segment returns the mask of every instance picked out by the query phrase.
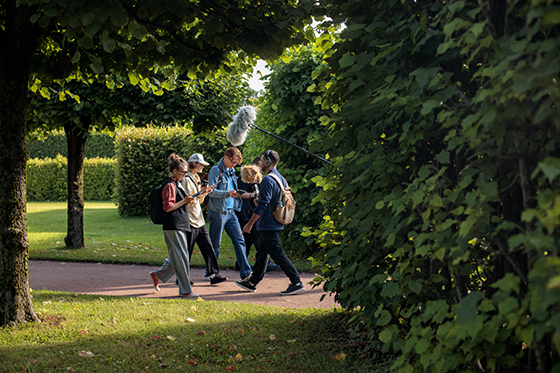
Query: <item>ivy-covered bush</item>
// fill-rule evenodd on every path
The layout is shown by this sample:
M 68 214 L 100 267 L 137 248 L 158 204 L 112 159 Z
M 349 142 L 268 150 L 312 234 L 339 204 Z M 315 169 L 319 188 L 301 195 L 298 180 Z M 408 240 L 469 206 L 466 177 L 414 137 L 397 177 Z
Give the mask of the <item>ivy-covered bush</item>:
M 39 159 L 35 158 L 29 160 L 27 166 L 27 199 L 30 201 L 65 201 L 67 198 L 67 160 L 64 156 L 59 155 L 54 158 Z M 83 191 L 85 201 L 102 200 L 112 200 L 115 178 L 116 162 L 116 158 L 92 158 L 84 160 L 83 179 L 84 184 Z
M 28 146 L 29 158 L 54 158 L 59 154 L 67 158 L 67 143 L 66 136 L 63 130 L 54 130 L 45 133 L 36 131 L 28 135 Z M 114 142 L 114 138 L 110 133 L 103 131 L 92 130 L 88 135 L 84 151 L 84 158 L 115 158 Z
M 320 117 L 330 113 L 313 104 L 320 94 L 306 91 L 308 87 L 317 83 L 312 77 L 314 73 L 326 67 L 322 62 L 321 55 L 312 51 L 310 47 L 303 47 L 295 51 L 286 53 L 281 60 L 271 66 L 272 71 L 266 84 L 266 92 L 260 103 L 256 125 L 304 149 L 311 151 L 317 151 L 317 139 L 324 129 L 320 124 Z M 320 190 L 312 180 L 317 175 L 324 176 L 327 164 L 286 143 L 253 128 L 249 133 L 244 149 L 244 163 L 250 163 L 254 157 L 259 156 L 267 149 L 274 149 L 280 154 L 279 172 L 285 177 L 293 191 L 297 206 L 296 214 L 293 222 L 285 227 L 282 233 L 282 242 L 285 249 L 298 256 L 306 258 L 314 255 L 318 248 L 312 237 L 303 237 L 301 234 L 307 227 L 316 228 L 321 224 L 323 207 L 319 203 L 311 204 Z
M 161 186 L 168 173 L 168 158 L 171 153 L 177 153 L 186 160 L 192 153 L 201 153 L 207 162 L 212 165 L 220 160 L 228 146 L 225 139 L 225 133 L 222 129 L 212 134 L 195 136 L 191 130 L 185 127 L 164 127 L 162 128 L 149 126 L 144 128 L 135 128 L 118 132 L 116 136 L 116 152 L 118 163 L 116 175 L 116 198 L 119 214 L 123 216 L 145 216 L 149 214 L 149 205 L 148 196 L 152 188 Z
M 316 88 L 326 93 L 321 105 L 336 110 L 323 145 L 334 160 L 329 176 L 315 179 L 324 190 L 319 196 L 327 211 L 322 227 L 314 233 L 324 247 L 317 265 L 327 280 L 325 286 L 345 308 L 360 308 L 371 337 L 379 339 L 398 356 L 393 367 L 400 372 L 560 372 L 560 85 L 560 8 L 557 3 L 542 1 L 447 1 L 321 0 L 334 24 L 344 22 L 346 27 L 334 45 L 324 35 L 317 45 L 325 47 L 330 69 L 318 77 L 321 82 Z

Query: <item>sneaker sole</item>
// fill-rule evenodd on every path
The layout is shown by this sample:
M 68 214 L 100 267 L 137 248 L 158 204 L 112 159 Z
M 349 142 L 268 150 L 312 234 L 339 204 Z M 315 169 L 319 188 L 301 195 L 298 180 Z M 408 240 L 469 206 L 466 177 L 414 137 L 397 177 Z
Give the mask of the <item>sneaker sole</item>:
M 288 293 L 286 292 L 281 292 L 280 295 L 285 296 L 294 295 L 299 293 L 305 290 L 305 288 L 302 288 Z
M 235 284 L 242 289 L 248 292 L 255 292 L 258 290 L 256 289 L 251 289 L 241 285 L 236 281 Z

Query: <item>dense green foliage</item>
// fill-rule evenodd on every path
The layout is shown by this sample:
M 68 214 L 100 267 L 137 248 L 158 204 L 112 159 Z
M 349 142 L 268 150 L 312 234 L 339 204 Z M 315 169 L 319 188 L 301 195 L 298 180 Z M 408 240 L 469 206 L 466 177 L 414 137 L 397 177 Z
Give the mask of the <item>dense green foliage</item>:
M 67 158 L 67 143 L 66 136 L 63 130 L 55 130 L 45 134 L 34 132 L 29 135 L 28 148 L 29 158 L 54 158 L 59 154 Z M 84 158 L 93 158 L 97 157 L 104 158 L 111 158 L 115 157 L 114 142 L 114 136 L 107 132 L 93 130 L 89 133 L 84 152 Z
M 201 153 L 209 164 L 213 164 L 220 160 L 228 146 L 225 139 L 225 131 L 220 131 L 208 136 L 201 135 L 195 136 L 190 129 L 182 127 L 172 127 L 158 128 L 149 126 L 145 128 L 135 128 L 118 132 L 116 138 L 116 151 L 118 163 L 116 175 L 116 201 L 118 205 L 118 211 L 121 216 L 146 216 L 149 212 L 148 196 L 152 188 L 161 186 L 168 173 L 168 159 L 170 154 L 175 153 L 187 160 L 192 153 Z
M 318 42 L 325 47 L 330 70 L 316 76 L 322 83 L 315 88 L 326 93 L 321 105 L 334 109 L 329 134 L 324 139 L 324 146 L 334 161 L 330 175 L 316 180 L 325 189 L 319 196 L 327 212 L 322 228 L 313 232 L 324 247 L 320 263 L 328 290 L 335 291 L 343 307 L 360 307 L 372 334 L 400 356 L 395 363 L 399 372 L 427 371 L 434 372 L 560 372 L 560 260 L 559 256 L 560 216 L 560 93 L 558 82 L 560 67 L 560 7 L 544 1 L 387 1 L 321 0 L 334 24 L 345 22 L 346 27 L 333 47 L 326 36 Z
M 308 47 L 286 53 L 281 60 L 271 65 L 271 73 L 265 86 L 266 92 L 259 106 L 257 125 L 270 132 L 305 149 L 312 151 L 318 149 L 317 139 L 324 128 L 320 124 L 319 118 L 331 112 L 313 104 L 320 94 L 306 91 L 308 87 L 317 83 L 312 77 L 313 73 L 327 67 L 322 63 L 321 56 Z M 287 180 L 294 194 L 297 205 L 297 211 L 293 222 L 286 226 L 281 235 L 284 248 L 304 258 L 314 255 L 318 248 L 313 238 L 300 236 L 305 227 L 317 228 L 322 221 L 322 206 L 319 204 L 311 205 L 320 190 L 311 179 L 318 175 L 325 176 L 326 163 L 320 161 L 300 150 L 260 131 L 252 129 L 244 147 L 245 162 L 249 163 L 255 156 L 259 156 L 267 149 L 274 149 L 280 154 L 279 171 Z
M 53 158 L 37 159 L 39 158 L 29 159 L 27 166 L 27 199 L 30 201 L 65 201 L 67 198 L 67 159 L 60 155 Z M 116 158 L 89 158 L 84 161 L 83 178 L 84 182 L 83 197 L 85 201 L 106 201 L 112 199 L 115 180 Z

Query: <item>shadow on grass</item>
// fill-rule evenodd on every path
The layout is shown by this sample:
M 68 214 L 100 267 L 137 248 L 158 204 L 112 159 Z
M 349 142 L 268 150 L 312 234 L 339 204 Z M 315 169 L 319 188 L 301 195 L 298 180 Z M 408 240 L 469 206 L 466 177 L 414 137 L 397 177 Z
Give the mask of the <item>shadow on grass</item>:
M 166 368 L 170 370 L 210 372 L 231 370 L 249 372 L 384 372 L 387 361 L 372 359 L 370 354 L 364 354 L 365 348 L 357 348 L 345 330 L 347 325 L 341 321 L 339 310 L 302 309 L 298 310 L 254 305 L 180 300 L 149 300 L 79 295 L 51 292 L 39 292 L 33 296 L 37 311 L 44 321 L 40 324 L 29 324 L 10 329 L 0 329 L 0 355 L 5 371 L 72 371 L 105 372 L 109 370 L 123 372 L 154 371 Z

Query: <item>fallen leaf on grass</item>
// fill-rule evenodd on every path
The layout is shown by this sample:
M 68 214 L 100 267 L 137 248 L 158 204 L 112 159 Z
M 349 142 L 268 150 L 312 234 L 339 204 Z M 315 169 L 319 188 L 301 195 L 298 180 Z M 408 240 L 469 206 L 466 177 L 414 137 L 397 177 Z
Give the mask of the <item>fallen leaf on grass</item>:
M 158 335 L 154 335 L 153 338 L 155 340 L 160 339 L 160 336 Z
M 275 340 L 276 338 L 277 337 L 273 334 L 272 334 L 269 336 L 270 340 Z
M 174 341 L 176 340 L 176 337 L 168 335 L 167 338 L 168 339 Z
M 94 357 L 95 355 L 90 351 L 81 350 L 79 353 L 79 356 L 86 357 Z
M 187 317 L 186 321 L 189 322 L 193 323 L 194 321 L 195 323 L 195 320 L 189 317 Z
M 224 369 L 227 371 L 234 371 L 236 370 L 235 366 L 231 365 L 227 367 Z
M 235 360 L 238 361 L 242 360 L 243 359 L 243 355 L 240 353 L 239 353 L 235 356 Z
M 200 331 L 196 334 L 200 335 L 204 335 L 207 333 L 204 331 Z
M 345 360 L 347 355 L 344 353 L 340 353 L 336 355 L 332 358 L 339 361 L 343 361 Z

